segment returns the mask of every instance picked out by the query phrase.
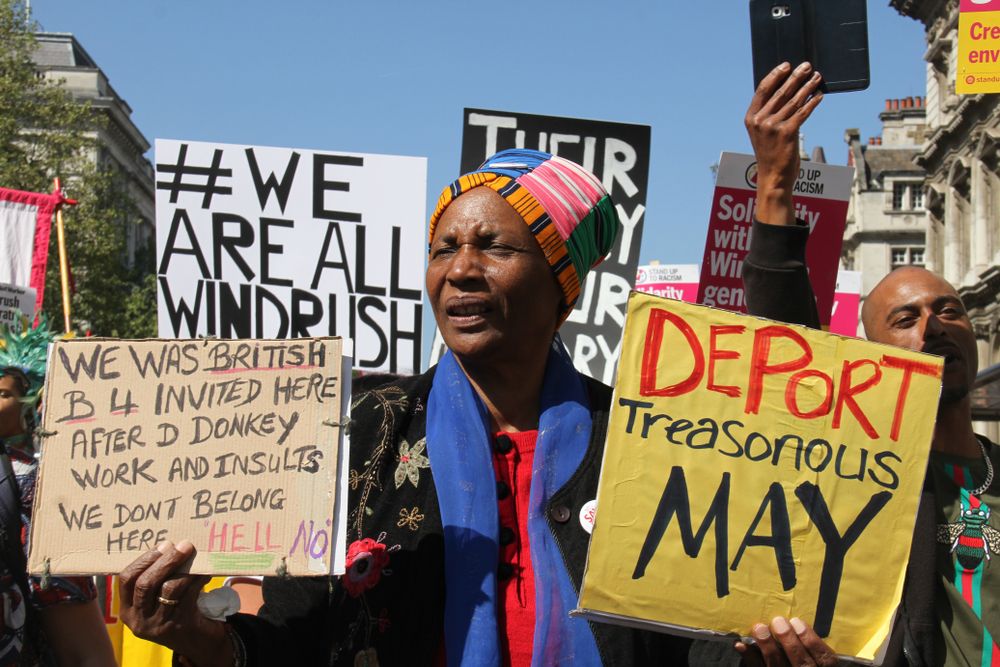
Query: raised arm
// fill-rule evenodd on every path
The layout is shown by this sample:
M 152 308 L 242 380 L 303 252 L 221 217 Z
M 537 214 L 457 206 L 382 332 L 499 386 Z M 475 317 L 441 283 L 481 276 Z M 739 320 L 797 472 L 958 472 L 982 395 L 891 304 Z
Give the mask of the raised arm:
M 819 321 L 815 301 L 805 264 L 805 250 L 809 228 L 795 220 L 793 190 L 800 169 L 799 146 L 799 129 L 823 98 L 818 89 L 822 77 L 804 62 L 793 70 L 788 63 L 783 63 L 762 80 L 755 93 L 745 118 L 745 123 L 757 159 L 757 208 L 750 249 L 742 268 L 748 307 L 751 314 L 819 328 Z
M 748 307 L 752 314 L 819 328 L 818 314 L 805 262 L 805 249 L 809 228 L 797 221 L 794 214 L 793 189 L 800 170 L 799 129 L 823 98 L 818 89 L 821 79 L 808 62 L 793 69 L 785 62 L 762 80 L 747 111 L 745 122 L 757 160 L 757 209 L 749 253 L 742 267 Z M 812 665 L 834 667 L 837 663 L 836 656 L 808 624 L 799 619 L 776 618 L 768 625 L 758 624 L 751 630 L 756 642 L 752 647 L 739 641 L 735 647 L 749 667 L 782 667 Z

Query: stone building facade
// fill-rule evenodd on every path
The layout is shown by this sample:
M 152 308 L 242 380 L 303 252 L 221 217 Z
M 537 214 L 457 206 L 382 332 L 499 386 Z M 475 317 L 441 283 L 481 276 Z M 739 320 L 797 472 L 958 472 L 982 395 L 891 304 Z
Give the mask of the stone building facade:
M 36 33 L 37 48 L 32 57 L 39 75 L 58 81 L 78 100 L 88 102 L 95 111 L 104 115 L 107 121 L 96 133 L 95 147 L 90 157 L 95 164 L 112 165 L 128 176 L 130 193 L 141 219 L 139 223 L 128 227 L 128 254 L 130 262 L 138 249 L 151 242 L 154 236 L 155 207 L 154 202 L 154 171 L 145 154 L 150 149 L 150 143 L 131 119 L 132 110 L 110 84 L 105 74 L 71 33 Z
M 928 264 L 958 288 L 970 312 L 979 343 L 980 370 L 1000 364 L 1000 95 L 956 95 L 955 90 L 957 63 L 959 0 L 890 0 L 890 4 L 902 15 L 919 21 L 925 26 L 927 46 L 924 56 L 927 74 L 926 95 L 927 135 L 914 161 L 926 172 L 925 205 L 928 215 L 925 258 Z M 996 439 L 998 435 L 997 423 L 992 423 L 986 433 Z M 985 387 L 979 398 L 987 402 Z
M 916 265 L 936 269 L 934 259 L 926 254 L 928 216 L 925 205 L 925 171 L 913 161 L 920 151 L 926 135 L 925 106 L 921 96 L 886 100 L 885 109 L 881 112 L 882 134 L 863 142 L 858 129 L 848 129 L 844 135 L 848 146 L 848 164 L 856 168 L 845 232 L 842 263 L 844 268 L 862 273 L 862 300 L 880 279 L 893 269 L 902 265 Z

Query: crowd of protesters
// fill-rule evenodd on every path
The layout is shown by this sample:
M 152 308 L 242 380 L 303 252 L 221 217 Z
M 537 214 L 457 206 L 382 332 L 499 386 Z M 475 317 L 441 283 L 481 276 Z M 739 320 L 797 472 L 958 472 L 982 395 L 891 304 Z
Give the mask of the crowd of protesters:
M 835 665 L 838 659 L 804 618 L 764 619 L 746 632 L 754 641 L 731 643 L 700 641 L 570 617 L 582 579 L 590 535 L 569 522 L 596 493 L 611 397 L 610 388 L 576 371 L 556 335 L 578 298 L 588 272 L 607 255 L 621 226 L 613 203 L 596 176 L 572 162 L 535 150 L 501 151 L 444 189 L 430 220 L 426 288 L 447 351 L 436 366 L 419 376 L 359 381 L 354 388 L 350 469 L 358 474 L 349 494 L 349 569 L 343 577 L 265 578 L 261 612 L 212 621 L 198 610 L 197 597 L 208 578 L 180 574 L 195 551 L 190 541 L 168 542 L 139 557 L 120 575 L 120 616 L 136 635 L 173 649 L 178 662 L 199 667 L 245 665 L 736 665 Z M 975 336 L 961 300 L 952 285 L 924 269 L 901 268 L 886 276 L 866 299 L 861 319 L 868 339 L 945 357 L 944 376 L 927 480 L 921 499 L 900 612 L 883 665 L 990 665 L 996 654 L 989 629 L 1000 621 L 1000 589 L 990 568 L 981 570 L 975 606 L 962 591 L 957 562 L 939 532 L 963 507 L 1000 504 L 993 476 L 997 447 L 973 432 L 969 392 L 978 370 Z M 745 118 L 757 161 L 757 218 L 743 272 L 751 314 L 817 327 L 819 321 L 804 258 L 809 228 L 795 219 L 792 193 L 799 170 L 799 129 L 821 101 L 820 74 L 785 62 L 760 83 Z M 49 647 L 60 664 L 112 664 L 89 580 L 62 579 L 43 590 L 23 575 L 23 552 L 18 565 L 6 556 L 2 576 L 6 633 L 0 640 L 0 665 L 41 662 L 33 646 Z M 0 430 L 16 473 L 22 524 L 28 525 L 34 461 L 25 401 L 34 381 L 17 365 L 0 369 Z M 413 522 L 400 523 L 401 510 L 413 509 Z M 407 465 L 402 485 L 396 482 L 400 465 Z

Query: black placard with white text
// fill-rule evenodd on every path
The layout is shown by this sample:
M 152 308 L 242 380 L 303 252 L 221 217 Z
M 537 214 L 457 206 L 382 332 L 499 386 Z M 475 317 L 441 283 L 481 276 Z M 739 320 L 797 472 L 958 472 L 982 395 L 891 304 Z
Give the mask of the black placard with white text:
M 467 108 L 464 112 L 461 174 L 474 170 L 489 156 L 500 150 L 511 148 L 537 149 L 577 162 L 595 174 L 612 196 L 622 223 L 622 231 L 605 261 L 588 275 L 576 307 L 559 332 L 579 370 L 607 383 L 611 383 L 618 356 L 627 300 L 636 275 L 647 198 L 651 127 L 644 125 L 630 124 Z

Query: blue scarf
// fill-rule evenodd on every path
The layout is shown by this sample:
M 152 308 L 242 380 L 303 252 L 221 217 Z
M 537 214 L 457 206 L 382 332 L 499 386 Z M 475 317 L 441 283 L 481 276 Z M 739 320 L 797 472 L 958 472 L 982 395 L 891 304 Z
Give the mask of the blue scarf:
M 499 554 L 498 506 L 488 413 L 453 355 L 448 351 L 439 362 L 428 401 L 427 448 L 440 506 L 445 548 L 445 640 L 448 666 L 495 667 L 501 663 L 497 618 L 497 570 Z M 586 388 L 560 343 L 556 341 L 549 352 L 541 395 L 539 430 L 533 466 L 529 500 L 528 536 L 535 579 L 535 626 L 532 665 L 601 665 L 596 641 L 586 620 L 568 617 L 576 605 L 578 595 L 547 524 L 546 509 L 551 497 L 567 482 L 584 460 L 591 434 L 591 418 Z

